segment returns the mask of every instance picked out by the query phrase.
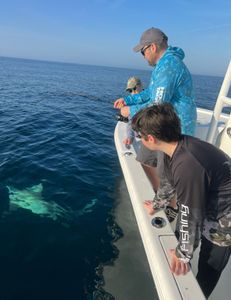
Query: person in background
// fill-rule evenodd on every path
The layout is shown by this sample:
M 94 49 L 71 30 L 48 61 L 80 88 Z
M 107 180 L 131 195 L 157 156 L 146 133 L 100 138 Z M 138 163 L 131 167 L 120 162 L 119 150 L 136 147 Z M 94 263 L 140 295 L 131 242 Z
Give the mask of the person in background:
M 126 91 L 130 94 L 138 94 L 143 90 L 143 86 L 141 80 L 137 77 L 133 76 L 135 77 L 130 77 L 127 82 Z M 125 140 L 124 138 L 123 143 L 126 145 L 130 145 L 133 143 L 134 137 L 135 137 L 134 132 L 131 127 L 131 122 L 128 122 L 127 126 L 127 130 Z
M 194 95 L 192 81 L 190 73 L 183 61 L 185 55 L 181 48 L 168 46 L 168 38 L 164 32 L 157 28 L 152 27 L 144 32 L 140 38 L 140 42 L 134 49 L 135 52 L 140 52 L 153 69 L 149 87 L 138 94 L 131 95 L 117 99 L 114 103 L 115 108 L 121 109 L 121 114 L 125 117 L 132 117 L 140 110 L 155 103 L 170 102 L 174 107 L 181 121 L 182 131 L 185 134 L 193 135 L 195 130 L 196 120 L 196 107 L 194 99 Z M 136 159 L 141 162 L 146 173 L 153 187 L 155 192 L 154 204 L 152 201 L 145 201 L 145 205 L 151 215 L 154 211 L 152 207 L 154 205 L 154 209 L 161 208 L 169 204 L 167 212 L 169 212 L 168 220 L 173 221 L 177 214 L 177 207 L 175 194 L 173 189 L 163 176 L 163 162 L 162 153 L 151 151 L 142 145 Z
M 201 245 L 198 264 L 198 269 L 197 280 L 206 298 L 211 294 L 217 283 L 223 270 L 228 262 L 231 252 L 231 159 L 223 151 L 208 143 L 187 135 L 182 135 L 180 121 L 171 104 L 167 103 L 155 105 L 137 113 L 132 120 L 132 127 L 141 137 L 142 143 L 152 151 L 160 151 L 164 153 L 164 168 L 165 174 L 176 190 L 177 198 L 179 205 L 178 225 L 176 232 L 178 239 L 178 246 L 170 251 L 171 257 L 171 269 L 174 274 L 179 275 L 183 275 L 187 273 L 189 269 L 189 263 L 195 249 L 201 239 Z

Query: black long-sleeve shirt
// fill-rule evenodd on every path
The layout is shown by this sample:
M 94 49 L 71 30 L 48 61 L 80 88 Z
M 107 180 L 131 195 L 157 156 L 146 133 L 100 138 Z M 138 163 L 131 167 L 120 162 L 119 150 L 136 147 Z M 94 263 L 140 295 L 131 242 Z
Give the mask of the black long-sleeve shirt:
M 182 139 L 179 141 L 178 145 L 171 158 L 166 155 L 164 156 L 166 174 L 169 180 L 176 189 L 177 198 L 179 205 L 178 228 L 179 232 L 179 242 L 176 253 L 180 257 L 186 258 L 190 259 L 198 243 L 201 233 L 210 241 L 220 246 L 227 246 L 231 245 L 231 159 L 223 152 L 210 144 L 193 137 L 182 135 Z

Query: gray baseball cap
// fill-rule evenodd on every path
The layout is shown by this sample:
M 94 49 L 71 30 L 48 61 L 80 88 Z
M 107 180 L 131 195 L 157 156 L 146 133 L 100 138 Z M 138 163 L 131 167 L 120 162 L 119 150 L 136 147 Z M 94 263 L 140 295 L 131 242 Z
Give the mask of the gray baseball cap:
M 135 77 L 130 77 L 127 82 L 127 84 L 126 91 L 130 89 L 133 89 L 137 86 L 142 86 L 141 80 L 137 77 L 133 76 Z
M 140 39 L 140 43 L 132 49 L 136 52 L 137 52 L 141 51 L 144 47 L 149 45 L 153 43 L 159 44 L 163 41 L 165 40 L 166 42 L 168 39 L 168 38 L 160 29 L 151 27 L 153 28 L 148 29 L 145 31 L 143 33 Z

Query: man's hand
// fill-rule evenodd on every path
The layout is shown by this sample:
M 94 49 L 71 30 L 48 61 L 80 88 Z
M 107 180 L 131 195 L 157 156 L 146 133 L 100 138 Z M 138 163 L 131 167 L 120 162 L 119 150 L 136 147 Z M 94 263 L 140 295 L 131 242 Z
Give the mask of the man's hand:
M 171 249 L 169 253 L 170 253 L 171 257 L 171 268 L 170 266 L 172 273 L 174 273 L 176 275 L 183 275 L 187 274 L 190 269 L 189 266 L 189 264 L 187 263 L 182 262 L 176 255 L 175 253 L 175 249 Z
M 154 204 L 152 200 L 145 200 L 144 202 L 144 206 L 148 212 L 150 214 L 148 215 L 153 215 L 155 213 L 155 209 L 153 208 L 153 204 Z
M 128 137 L 124 139 L 123 142 L 125 145 L 131 145 L 132 144 L 134 139 L 129 137 Z
M 130 114 L 130 110 L 128 106 L 123 106 L 125 107 L 122 107 L 120 112 L 122 116 L 127 117 L 129 117 Z
M 122 98 L 118 98 L 120 99 L 115 100 L 114 104 L 114 108 L 120 109 L 121 108 L 126 105 L 124 99 Z

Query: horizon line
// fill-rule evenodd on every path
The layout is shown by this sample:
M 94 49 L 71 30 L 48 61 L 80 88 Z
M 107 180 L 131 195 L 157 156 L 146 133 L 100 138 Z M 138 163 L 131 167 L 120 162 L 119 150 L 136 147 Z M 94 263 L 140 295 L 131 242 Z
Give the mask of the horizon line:
M 132 70 L 143 71 L 150 71 L 147 69 L 143 69 L 128 67 L 120 67 L 104 65 L 85 64 L 81 63 L 73 62 L 60 61 L 54 60 L 41 59 L 33 58 L 17 57 L 13 56 L 4 56 L 0 55 L 0 58 L 12 59 L 25 60 L 41 62 L 52 63 L 64 64 L 77 65 L 97 67 L 115 68 L 120 69 Z M 226 75 L 224 73 L 224 76 L 220 75 L 196 74 L 190 72 L 192 76 L 205 76 L 222 78 Z

